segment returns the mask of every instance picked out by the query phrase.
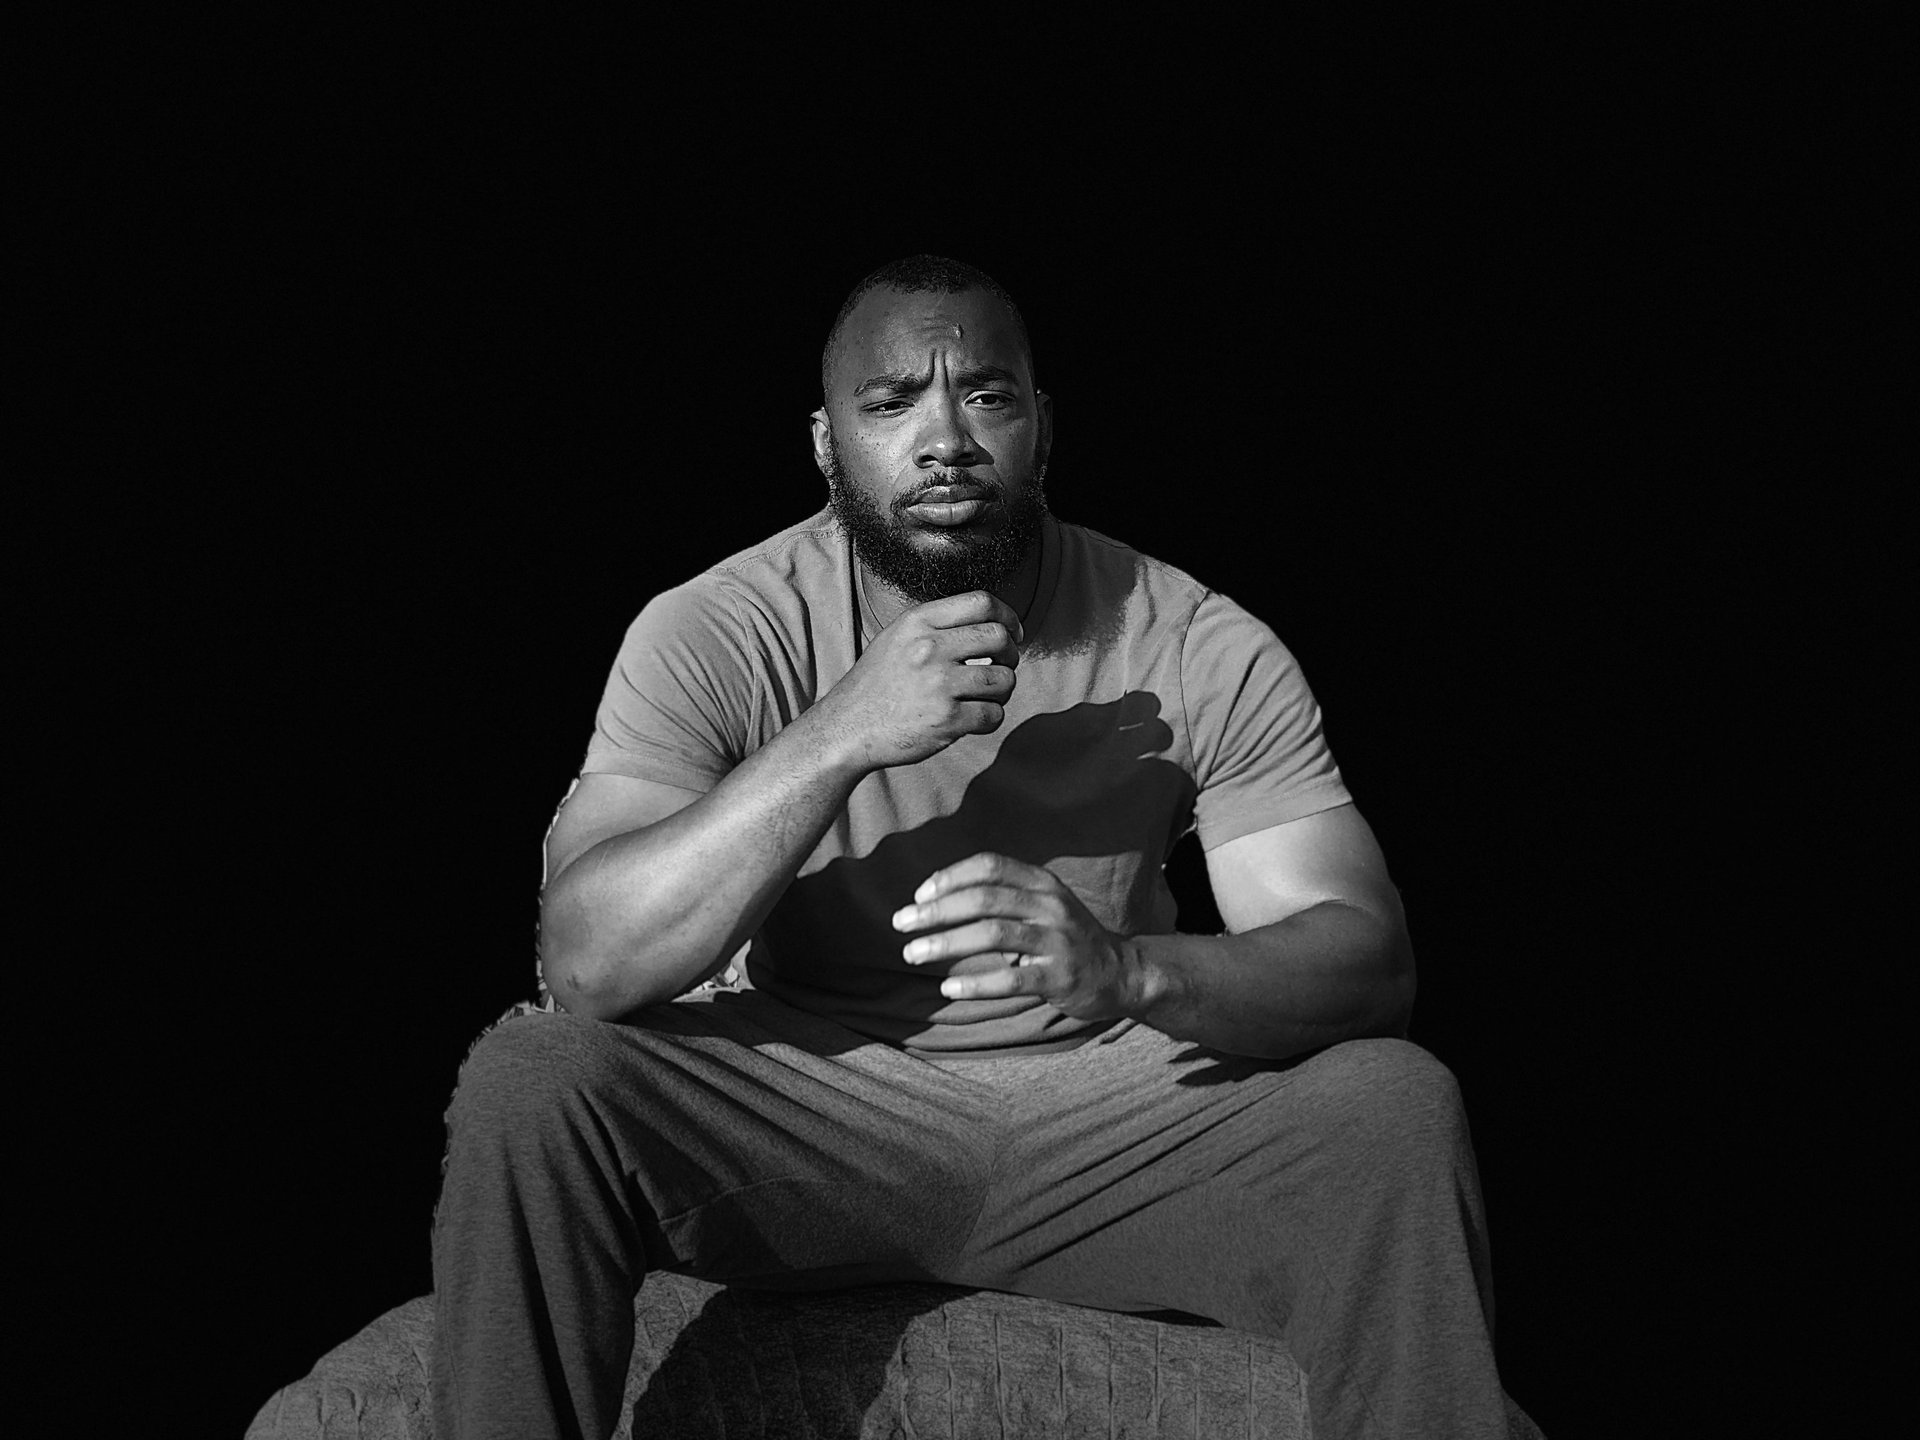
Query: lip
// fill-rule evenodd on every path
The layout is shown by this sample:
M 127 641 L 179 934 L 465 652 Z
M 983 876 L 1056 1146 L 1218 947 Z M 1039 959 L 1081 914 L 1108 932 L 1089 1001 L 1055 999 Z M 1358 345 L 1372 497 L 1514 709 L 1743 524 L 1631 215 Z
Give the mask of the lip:
M 948 484 L 931 486 L 918 492 L 914 502 L 915 506 L 926 503 L 956 503 L 990 497 L 992 491 L 988 486 L 963 481 Z
M 963 526 L 972 522 L 987 511 L 989 501 L 982 497 L 964 499 L 953 502 L 922 502 L 905 507 L 904 514 L 923 524 L 943 528 Z

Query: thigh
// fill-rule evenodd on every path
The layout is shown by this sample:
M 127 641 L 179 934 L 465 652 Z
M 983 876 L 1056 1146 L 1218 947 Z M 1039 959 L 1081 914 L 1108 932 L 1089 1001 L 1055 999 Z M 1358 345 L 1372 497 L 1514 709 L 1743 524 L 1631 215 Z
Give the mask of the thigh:
M 497 1072 L 491 1087 L 540 1112 L 529 1123 L 611 1147 L 613 1166 L 652 1237 L 653 1265 L 720 1281 L 776 1286 L 926 1277 L 972 1224 L 983 1194 L 993 1142 L 978 1112 L 957 1101 L 934 1067 L 755 992 L 650 1007 L 617 1024 L 563 1015 L 532 1015 L 500 1027 L 473 1058 Z
M 1111 1044 L 1081 1047 L 1056 1072 L 1006 1078 L 1010 1129 L 957 1279 L 1121 1311 L 1175 1308 L 1269 1334 L 1288 1322 L 1286 1312 L 1313 1308 L 1351 1263 L 1351 1240 L 1342 1227 L 1360 1188 L 1392 1183 L 1394 1171 L 1451 1104 L 1451 1076 L 1419 1047 L 1393 1040 L 1350 1042 L 1286 1063 L 1221 1056 L 1139 1026 Z

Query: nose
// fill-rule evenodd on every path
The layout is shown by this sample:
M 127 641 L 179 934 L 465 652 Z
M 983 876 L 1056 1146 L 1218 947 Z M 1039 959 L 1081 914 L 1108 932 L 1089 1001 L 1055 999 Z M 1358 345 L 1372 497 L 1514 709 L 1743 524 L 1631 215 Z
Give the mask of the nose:
M 923 469 L 992 464 L 992 457 L 980 445 L 971 430 L 965 410 L 955 399 L 949 398 L 941 403 L 927 407 L 927 417 L 916 439 L 915 464 Z

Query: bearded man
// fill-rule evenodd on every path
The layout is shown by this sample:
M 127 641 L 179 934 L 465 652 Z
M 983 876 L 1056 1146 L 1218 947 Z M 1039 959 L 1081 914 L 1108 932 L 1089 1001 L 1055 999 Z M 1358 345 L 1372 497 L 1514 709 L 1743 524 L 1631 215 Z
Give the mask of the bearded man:
M 627 634 L 607 685 L 581 775 L 550 832 L 541 925 L 543 977 L 562 1010 L 501 1025 L 469 1057 L 451 1110 L 448 1167 L 435 1229 L 437 1433 L 445 1437 L 609 1435 L 619 1419 L 637 1287 L 653 1267 L 751 1287 L 942 1281 L 1125 1311 L 1178 1310 L 1282 1340 L 1306 1371 L 1317 1434 L 1427 1437 L 1505 1434 L 1480 1192 L 1457 1087 L 1443 1065 L 1404 1039 L 1415 973 L 1397 892 L 1324 742 L 1317 707 L 1296 663 L 1264 623 L 1186 574 L 1049 513 L 1043 486 L 1054 421 L 1017 306 L 981 271 L 924 255 L 884 267 L 857 285 L 830 331 L 812 433 L 829 509 L 651 599 Z M 1225 935 L 1180 935 L 1162 868 L 1174 841 L 1197 827 Z M 747 948 L 747 987 L 671 1004 Z

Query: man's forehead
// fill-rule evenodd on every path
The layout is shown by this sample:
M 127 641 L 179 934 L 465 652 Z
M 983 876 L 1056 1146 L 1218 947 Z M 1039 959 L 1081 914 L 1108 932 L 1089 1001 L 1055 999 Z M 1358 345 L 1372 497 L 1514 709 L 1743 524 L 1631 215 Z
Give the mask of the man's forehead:
M 932 351 L 942 351 L 980 363 L 995 363 L 1011 370 L 1022 368 L 1024 353 L 1016 324 L 1004 303 L 985 290 L 971 290 L 954 293 L 906 293 L 881 287 L 867 293 L 849 316 L 842 332 L 835 369 L 842 381 L 851 372 L 923 370 Z

